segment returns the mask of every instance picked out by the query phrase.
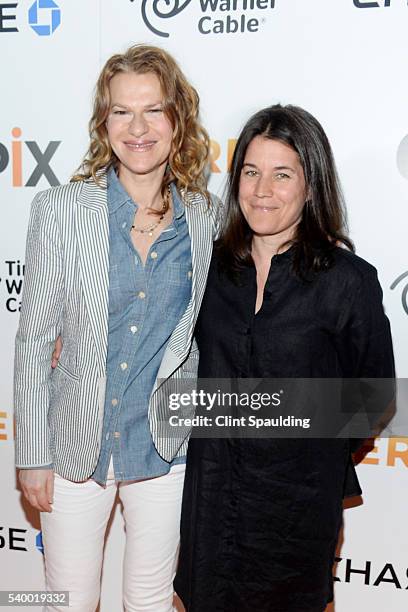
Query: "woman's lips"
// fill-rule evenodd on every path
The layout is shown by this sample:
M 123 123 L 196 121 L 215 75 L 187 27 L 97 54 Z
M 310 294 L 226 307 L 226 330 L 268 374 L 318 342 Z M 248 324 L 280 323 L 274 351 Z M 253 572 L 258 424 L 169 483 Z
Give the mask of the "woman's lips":
M 275 206 L 261 206 L 257 205 L 253 206 L 253 205 L 250 207 L 256 211 L 272 212 L 279 209 L 279 207 Z
M 125 141 L 124 143 L 127 148 L 133 151 L 138 152 L 144 152 L 149 150 L 155 145 L 155 141 L 145 141 L 141 142 Z

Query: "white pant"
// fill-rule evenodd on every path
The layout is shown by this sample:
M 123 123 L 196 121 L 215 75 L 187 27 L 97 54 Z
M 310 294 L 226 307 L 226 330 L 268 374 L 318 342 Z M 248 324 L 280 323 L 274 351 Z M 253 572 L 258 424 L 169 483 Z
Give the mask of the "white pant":
M 185 465 L 175 465 L 166 476 L 146 480 L 119 484 L 119 495 L 122 502 L 126 529 L 126 544 L 123 571 L 123 601 L 126 612 L 172 612 L 173 580 L 176 568 L 178 548 L 181 504 Z M 94 612 L 98 604 L 105 532 L 118 487 L 110 469 L 106 489 L 91 480 L 78 484 L 55 475 L 53 513 L 41 513 L 41 520 L 45 557 L 47 590 L 70 592 L 70 612 Z M 46 611 L 65 612 L 69 608 L 56 606 L 46 607 Z

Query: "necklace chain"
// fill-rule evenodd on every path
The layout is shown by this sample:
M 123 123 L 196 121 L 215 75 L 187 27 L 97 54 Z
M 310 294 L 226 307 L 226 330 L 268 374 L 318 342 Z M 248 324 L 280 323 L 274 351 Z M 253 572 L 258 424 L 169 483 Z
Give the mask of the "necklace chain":
M 163 219 L 168 209 L 168 204 L 170 197 L 170 186 L 169 184 L 166 196 L 163 200 L 163 204 L 160 217 L 158 221 L 154 223 L 144 227 L 138 228 L 134 225 L 131 226 L 131 230 L 143 234 L 147 233 L 149 236 L 153 236 L 153 231 L 159 226 Z

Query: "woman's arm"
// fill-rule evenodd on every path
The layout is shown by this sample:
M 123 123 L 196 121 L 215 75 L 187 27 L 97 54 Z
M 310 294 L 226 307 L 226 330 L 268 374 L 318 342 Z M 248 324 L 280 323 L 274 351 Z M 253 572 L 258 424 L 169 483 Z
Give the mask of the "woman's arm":
M 33 201 L 30 218 L 26 249 L 25 274 L 20 321 L 16 339 L 14 389 L 14 396 L 16 427 L 16 466 L 22 468 L 42 468 L 52 466 L 49 441 L 48 414 L 50 399 L 51 361 L 55 340 L 61 331 L 64 289 L 63 276 L 63 258 L 61 238 L 50 199 L 51 190 L 38 195 Z
M 395 394 L 395 368 L 390 324 L 385 314 L 382 302 L 383 293 L 374 268 L 366 263 L 367 267 L 362 274 L 359 282 L 350 293 L 350 298 L 343 311 L 336 341 L 338 355 L 341 365 L 344 379 L 356 379 L 355 382 L 345 380 L 346 386 L 350 390 L 345 399 L 351 405 L 345 407 L 352 412 L 353 404 L 360 403 L 356 409 L 365 411 L 368 423 L 367 434 L 378 435 L 391 419 L 395 410 L 394 402 Z M 360 446 L 362 439 L 354 439 L 350 441 L 353 452 Z

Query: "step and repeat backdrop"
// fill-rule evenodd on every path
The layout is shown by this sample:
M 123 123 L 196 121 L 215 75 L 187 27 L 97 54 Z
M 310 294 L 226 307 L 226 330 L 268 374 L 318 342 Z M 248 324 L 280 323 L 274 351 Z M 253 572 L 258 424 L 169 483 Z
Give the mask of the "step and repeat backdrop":
M 79 164 L 87 146 L 87 124 L 90 114 L 93 88 L 100 68 L 109 56 L 139 41 L 161 46 L 173 54 L 201 95 L 202 117 L 212 139 L 211 190 L 221 195 L 236 137 L 247 117 L 259 108 L 277 102 L 297 104 L 312 112 L 323 124 L 332 143 L 348 206 L 351 234 L 360 255 L 376 265 L 384 292 L 384 305 L 391 321 L 399 377 L 408 377 L 408 260 L 406 256 L 408 216 L 408 36 L 408 1 L 401 0 L 0 0 L 0 219 L 0 357 L 1 379 L 0 414 L 0 590 L 43 589 L 43 556 L 38 514 L 31 512 L 17 488 L 13 460 L 12 374 L 14 343 L 24 279 L 24 244 L 31 200 L 36 192 L 67 181 Z M 336 572 L 336 612 L 405 612 L 408 608 L 408 431 L 395 429 L 393 437 L 379 439 L 357 469 L 364 491 L 362 500 L 355 500 L 344 514 L 344 528 Z M 107 539 L 100 611 L 121 610 L 121 571 L 124 535 L 121 507 L 115 507 Z

